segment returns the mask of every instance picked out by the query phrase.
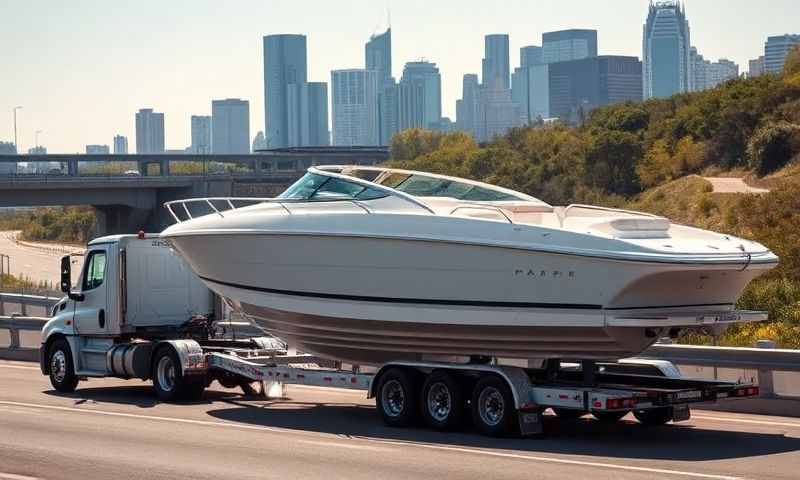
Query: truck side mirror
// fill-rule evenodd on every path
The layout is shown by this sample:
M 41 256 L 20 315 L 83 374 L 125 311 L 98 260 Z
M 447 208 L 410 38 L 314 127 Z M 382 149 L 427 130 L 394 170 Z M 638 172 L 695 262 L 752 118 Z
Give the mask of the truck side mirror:
M 61 258 L 61 266 L 60 271 L 61 275 L 60 280 L 60 290 L 64 293 L 72 300 L 77 301 L 83 301 L 85 297 L 81 294 L 72 293 L 71 288 L 71 257 L 67 255 Z
M 69 255 L 61 256 L 60 279 L 60 288 L 62 292 L 68 294 L 71 289 L 71 259 Z

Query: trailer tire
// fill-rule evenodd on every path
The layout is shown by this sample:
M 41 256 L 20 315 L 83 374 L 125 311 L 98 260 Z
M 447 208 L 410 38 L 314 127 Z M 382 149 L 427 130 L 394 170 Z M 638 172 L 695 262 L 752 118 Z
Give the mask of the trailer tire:
M 614 423 L 619 421 L 629 413 L 628 411 L 596 411 L 591 413 L 597 420 L 603 423 Z
M 584 416 L 587 413 L 583 410 L 572 409 L 566 408 L 561 408 L 553 407 L 552 410 L 556 416 L 563 419 L 574 420 L 578 419 Z
M 182 401 L 193 401 L 201 398 L 206 386 L 205 379 L 188 377 L 183 375 L 180 366 L 180 358 L 172 347 L 161 347 L 153 357 L 152 370 L 152 379 L 155 392 L 159 400 L 167 402 Z
M 438 430 L 450 430 L 461 426 L 464 413 L 465 401 L 463 397 L 462 386 L 453 375 L 441 370 L 435 370 L 427 377 L 423 385 L 421 395 L 421 405 L 422 415 L 427 425 Z
M 390 427 L 407 427 L 417 419 L 418 391 L 416 379 L 403 368 L 391 368 L 381 375 L 376 392 L 376 406 L 384 422 Z
M 659 426 L 664 425 L 673 419 L 673 411 L 672 407 L 662 407 L 662 408 L 643 410 L 634 410 L 633 415 L 638 421 L 644 425 L 653 426 Z
M 495 375 L 490 374 L 480 378 L 474 387 L 471 400 L 472 419 L 475 427 L 480 433 L 488 436 L 497 437 L 515 434 L 517 413 L 513 395 L 506 381 Z
M 69 344 L 65 338 L 57 338 L 50 346 L 47 351 L 47 363 L 49 371 L 49 378 L 52 385 L 56 390 L 62 393 L 70 393 L 74 391 L 78 385 L 79 379 L 75 373 L 71 350 Z

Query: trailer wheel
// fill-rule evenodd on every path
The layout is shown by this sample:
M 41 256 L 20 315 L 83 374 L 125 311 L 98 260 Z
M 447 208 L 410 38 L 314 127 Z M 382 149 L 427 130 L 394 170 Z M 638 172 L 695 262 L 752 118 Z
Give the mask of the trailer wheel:
M 461 425 L 465 405 L 461 385 L 452 375 L 444 371 L 439 370 L 431 373 L 427 378 L 423 386 L 421 397 L 422 415 L 428 425 L 433 428 L 439 430 L 453 429 Z
M 402 368 L 391 368 L 382 375 L 378 385 L 376 399 L 376 406 L 386 424 L 393 427 L 407 427 L 415 420 L 417 412 L 417 387 L 412 376 Z
M 605 423 L 614 423 L 619 421 L 629 413 L 628 411 L 593 411 L 592 414 L 598 421 Z
M 634 417 L 642 424 L 650 426 L 660 426 L 667 423 L 673 419 L 673 412 L 672 407 L 665 407 L 661 408 L 644 410 L 634 410 L 633 413 Z
M 516 417 L 516 409 L 512 394 L 506 382 L 496 375 L 486 375 L 476 383 L 472 394 L 471 405 L 473 422 L 477 430 L 484 435 L 496 437 L 514 433 Z
M 584 416 L 587 412 L 583 410 L 572 409 L 566 408 L 557 408 L 555 407 L 551 409 L 557 417 L 565 419 L 574 420 L 578 419 Z
M 155 392 L 159 399 L 166 402 L 185 400 L 190 401 L 200 399 L 206 386 L 204 379 L 194 379 L 182 375 L 179 356 L 171 347 L 165 347 L 158 350 L 153 360 L 152 380 Z
M 48 350 L 47 364 L 49 368 L 49 378 L 52 385 L 57 391 L 64 393 L 70 393 L 74 391 L 78 385 L 79 379 L 75 373 L 70 346 L 65 338 L 59 338 L 52 343 Z

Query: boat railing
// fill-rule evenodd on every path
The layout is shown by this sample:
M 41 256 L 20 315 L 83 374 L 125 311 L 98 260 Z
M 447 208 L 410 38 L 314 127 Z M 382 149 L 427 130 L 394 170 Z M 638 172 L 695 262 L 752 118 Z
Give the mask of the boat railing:
M 641 216 L 655 218 L 662 218 L 660 216 L 648 213 L 629 210 L 582 204 L 573 204 L 566 207 L 563 212 L 563 216 L 564 218 L 568 217 L 569 211 L 575 209 L 582 210 L 589 210 L 607 212 L 628 214 L 634 216 Z
M 463 209 L 488 210 L 500 213 L 509 224 L 515 224 L 512 220 L 502 209 L 498 207 L 485 205 L 465 204 L 466 205 L 460 205 L 454 208 L 450 211 L 450 215 L 452 215 L 457 211 Z

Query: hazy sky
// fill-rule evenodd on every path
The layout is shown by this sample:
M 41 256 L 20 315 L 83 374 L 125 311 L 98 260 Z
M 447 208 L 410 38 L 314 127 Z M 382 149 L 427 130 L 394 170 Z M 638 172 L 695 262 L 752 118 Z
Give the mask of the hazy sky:
M 390 7 L 393 36 L 393 74 L 399 79 L 404 62 L 421 58 L 438 63 L 442 75 L 443 114 L 454 119 L 455 101 L 460 95 L 462 74 L 480 72 L 484 34 L 510 33 L 512 69 L 519 65 L 518 47 L 540 43 L 542 32 L 568 28 L 597 28 L 600 54 L 641 55 L 642 27 L 647 11 L 648 0 L 459 0 L 288 0 L 160 0 L 113 1 L 107 0 L 0 0 L 0 140 L 13 141 L 12 107 L 22 105 L 18 118 L 20 152 L 34 145 L 34 132 L 41 129 L 40 142 L 52 153 L 83 152 L 85 144 L 111 144 L 116 133 L 127 135 L 132 150 L 135 143 L 134 112 L 146 106 L 165 113 L 166 148 L 185 148 L 190 142 L 190 114 L 210 114 L 211 99 L 234 97 L 250 100 L 251 137 L 264 128 L 262 35 L 299 32 L 308 36 L 309 80 L 330 82 L 330 69 L 364 67 L 364 44 L 370 34 L 384 30 Z M 706 58 L 730 57 L 746 72 L 748 60 L 762 54 L 765 36 L 800 32 L 800 3 L 796 0 L 690 0 L 686 2 L 693 43 Z

